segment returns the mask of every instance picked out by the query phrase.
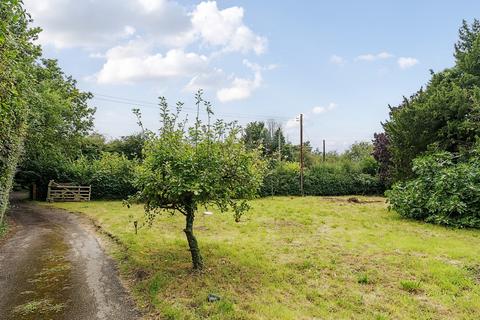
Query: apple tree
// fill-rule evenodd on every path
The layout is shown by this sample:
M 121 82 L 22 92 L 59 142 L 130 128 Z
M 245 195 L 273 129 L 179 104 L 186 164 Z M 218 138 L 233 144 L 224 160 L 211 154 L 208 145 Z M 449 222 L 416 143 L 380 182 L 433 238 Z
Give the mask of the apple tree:
M 136 182 L 139 193 L 133 198 L 144 204 L 146 215 L 150 222 L 158 214 L 165 211 L 179 212 L 185 216 L 186 222 L 184 231 L 187 239 L 194 269 L 201 270 L 204 264 L 193 230 L 195 215 L 200 207 L 215 206 L 221 212 L 232 211 L 236 222 L 249 207 L 247 200 L 255 198 L 263 180 L 264 165 L 258 150 L 247 150 L 241 138 L 241 127 L 234 122 L 230 123 L 220 120 L 210 123 L 213 113 L 209 102 L 203 100 L 201 90 L 195 95 L 196 101 L 197 115 L 195 120 L 190 126 L 188 120 L 180 117 L 183 104 L 177 103 L 176 110 L 172 112 L 165 98 L 160 97 L 161 127 L 158 133 L 146 133 L 149 137 L 144 148 L 144 162 L 138 167 Z M 206 109 L 206 121 L 201 120 L 199 114 L 201 107 Z

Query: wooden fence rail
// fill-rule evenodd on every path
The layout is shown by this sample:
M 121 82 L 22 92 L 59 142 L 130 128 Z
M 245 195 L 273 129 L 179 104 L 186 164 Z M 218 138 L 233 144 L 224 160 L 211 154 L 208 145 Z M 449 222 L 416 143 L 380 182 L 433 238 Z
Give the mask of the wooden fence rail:
M 47 200 L 48 202 L 63 201 L 90 201 L 91 193 L 91 186 L 85 186 L 75 185 L 71 183 L 57 183 L 52 180 L 48 183 Z

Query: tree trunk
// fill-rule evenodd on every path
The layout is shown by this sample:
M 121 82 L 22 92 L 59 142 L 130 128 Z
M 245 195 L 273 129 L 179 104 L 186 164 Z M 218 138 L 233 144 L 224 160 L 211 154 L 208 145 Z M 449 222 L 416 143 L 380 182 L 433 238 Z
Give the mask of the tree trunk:
M 184 231 L 186 235 L 189 246 L 189 249 L 191 252 L 193 267 L 194 270 L 199 270 L 203 269 L 203 259 L 201 255 L 199 250 L 197 241 L 193 233 L 194 211 L 193 206 L 187 210 L 186 221 L 186 227 Z

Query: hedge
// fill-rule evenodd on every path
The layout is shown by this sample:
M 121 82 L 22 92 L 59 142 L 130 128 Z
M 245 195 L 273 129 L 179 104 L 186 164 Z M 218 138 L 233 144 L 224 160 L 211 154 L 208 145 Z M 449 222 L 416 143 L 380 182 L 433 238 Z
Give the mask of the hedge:
M 350 195 L 357 194 L 366 195 L 379 194 L 383 191 L 378 177 L 364 173 L 358 168 L 348 163 L 326 163 L 307 168 L 304 172 L 304 191 L 305 195 L 320 196 L 327 196 Z M 272 169 L 265 178 L 261 193 L 262 196 L 275 195 L 300 195 L 300 172 L 298 163 L 285 162 Z

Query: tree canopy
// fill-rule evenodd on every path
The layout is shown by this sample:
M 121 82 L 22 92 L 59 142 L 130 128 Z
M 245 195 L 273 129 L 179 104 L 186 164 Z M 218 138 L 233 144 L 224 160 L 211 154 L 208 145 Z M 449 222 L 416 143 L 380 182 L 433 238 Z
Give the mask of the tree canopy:
M 280 124 L 273 120 L 266 121 L 268 122 L 258 121 L 248 122 L 243 131 L 242 139 L 248 149 L 255 149 L 260 148 L 263 156 L 270 159 L 292 161 L 294 156 L 293 153 L 293 147 L 291 143 L 287 142 Z
M 42 58 L 41 48 L 34 43 L 41 29 L 37 28 L 30 28 L 31 18 L 22 7 L 22 1 L 14 0 L 0 1 L 0 170 L 0 224 L 2 221 L 15 172 L 19 171 L 18 177 L 24 183 L 38 182 L 40 191 L 44 191 L 49 180 L 60 178 L 65 174 L 65 164 L 81 156 L 82 141 L 92 128 L 95 109 L 88 106 L 88 101 L 93 95 L 79 90 L 74 79 L 65 75 L 55 60 Z
M 12 185 L 12 181 L 21 152 L 27 127 L 28 111 L 28 100 L 34 93 L 34 87 L 35 83 L 32 74 L 35 68 L 35 60 L 41 56 L 41 49 L 33 43 L 40 29 L 32 29 L 28 26 L 30 19 L 23 9 L 21 1 L 13 0 L 0 1 L 0 142 L 0 224 L 3 223 L 3 218 L 8 202 L 8 195 Z
M 398 107 L 390 107 L 390 118 L 383 125 L 388 139 L 392 173 L 395 179 L 404 179 L 412 177 L 412 160 L 432 148 L 455 153 L 471 149 L 480 133 L 480 22 L 476 20 L 470 25 L 464 21 L 459 31 L 459 40 L 455 46 L 455 66 L 438 73 L 432 72 L 432 77 L 425 89 L 421 89 L 410 97 L 405 99 Z
M 20 164 L 20 174 L 24 183 L 36 182 L 41 196 L 45 194 L 48 182 L 52 179 L 58 180 L 63 178 L 64 168 L 67 163 L 76 159 L 82 155 L 82 147 L 87 135 L 93 128 L 93 115 L 96 110 L 88 105 L 88 101 L 93 95 L 89 93 L 80 91 L 77 87 L 75 79 L 65 75 L 58 65 L 56 60 L 43 59 L 33 69 L 33 73 L 35 94 L 28 97 L 28 102 L 30 110 L 26 135 L 23 160 Z

